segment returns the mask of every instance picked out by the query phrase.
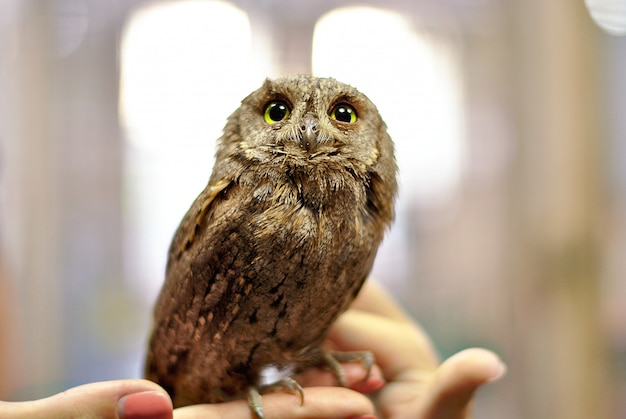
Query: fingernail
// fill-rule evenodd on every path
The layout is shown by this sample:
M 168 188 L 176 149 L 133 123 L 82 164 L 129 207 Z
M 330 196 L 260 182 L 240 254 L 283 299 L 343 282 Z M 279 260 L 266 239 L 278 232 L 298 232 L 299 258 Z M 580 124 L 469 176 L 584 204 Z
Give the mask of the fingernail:
M 135 393 L 127 395 L 121 398 L 118 403 L 118 414 L 121 419 L 172 419 L 173 415 L 172 404 L 169 398 L 163 393 L 156 391 L 147 391 L 145 392 Z
M 497 381 L 503 377 L 506 373 L 507 369 L 507 365 L 500 361 L 493 369 L 490 377 L 487 382 L 493 382 Z
M 377 417 L 373 415 L 362 415 L 360 416 L 353 416 L 347 419 L 377 419 Z
M 386 382 L 382 377 L 374 376 L 370 376 L 364 381 L 355 383 L 350 388 L 361 393 L 366 394 L 372 393 L 377 391 L 381 389 L 381 388 L 385 386 Z

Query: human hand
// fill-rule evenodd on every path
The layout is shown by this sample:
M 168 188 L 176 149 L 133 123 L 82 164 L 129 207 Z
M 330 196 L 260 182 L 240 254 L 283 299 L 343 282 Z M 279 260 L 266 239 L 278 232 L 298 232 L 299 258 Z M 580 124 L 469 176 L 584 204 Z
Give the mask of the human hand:
M 437 358 L 428 337 L 393 301 L 379 285 L 370 282 L 365 286 L 351 310 L 345 313 L 334 326 L 329 339 L 341 350 L 346 351 L 369 349 L 374 353 L 376 361 L 388 383 L 378 394 L 375 400 L 379 415 L 385 418 L 440 419 L 469 419 L 471 403 L 474 393 L 482 385 L 500 378 L 505 374 L 506 367 L 493 352 L 478 348 L 468 349 L 454 355 L 439 365 Z
M 197 405 L 172 410 L 172 403 L 168 395 L 159 385 L 146 380 L 119 380 L 93 383 L 76 387 L 44 399 L 25 402 L 0 402 L 0 418 L 23 419 L 99 418 L 124 419 L 140 419 L 243 418 L 250 418 L 250 409 L 246 400 L 240 400 L 226 403 Z M 263 398 L 263 406 L 267 417 L 272 419 L 301 418 L 350 418 L 373 412 L 373 407 L 366 397 L 356 392 L 341 388 L 319 387 L 304 389 L 306 403 L 301 407 L 299 397 L 284 393 L 267 394 Z

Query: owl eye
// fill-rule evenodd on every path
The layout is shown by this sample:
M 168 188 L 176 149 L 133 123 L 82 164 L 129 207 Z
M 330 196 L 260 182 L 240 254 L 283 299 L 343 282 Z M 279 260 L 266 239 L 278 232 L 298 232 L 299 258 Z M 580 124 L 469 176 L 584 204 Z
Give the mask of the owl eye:
M 272 125 L 277 123 L 285 119 L 289 116 L 290 112 L 288 105 L 282 101 L 273 101 L 266 105 L 264 116 L 264 121 L 268 124 Z
M 355 123 L 358 118 L 355 109 L 350 105 L 344 103 L 340 103 L 334 107 L 330 114 L 331 118 L 339 122 L 348 123 Z

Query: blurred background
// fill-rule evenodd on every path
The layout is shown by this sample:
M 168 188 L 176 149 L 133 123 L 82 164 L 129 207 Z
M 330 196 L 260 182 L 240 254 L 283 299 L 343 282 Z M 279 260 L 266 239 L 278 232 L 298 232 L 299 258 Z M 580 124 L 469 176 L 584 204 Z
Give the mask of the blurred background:
M 122 0 L 0 0 L 0 400 L 36 399 L 85 382 L 139 376 L 153 303 L 162 282 L 168 243 L 182 215 L 209 179 L 215 143 L 229 113 L 268 76 L 302 73 L 331 76 L 358 87 L 377 104 L 397 145 L 401 187 L 396 223 L 379 253 L 373 276 L 386 285 L 432 336 L 443 358 L 471 345 L 495 349 L 510 367 L 506 379 L 479 392 L 476 418 L 626 418 L 626 47 L 626 3 L 608 0 L 398 0 L 376 1 L 304 0 L 162 1 Z

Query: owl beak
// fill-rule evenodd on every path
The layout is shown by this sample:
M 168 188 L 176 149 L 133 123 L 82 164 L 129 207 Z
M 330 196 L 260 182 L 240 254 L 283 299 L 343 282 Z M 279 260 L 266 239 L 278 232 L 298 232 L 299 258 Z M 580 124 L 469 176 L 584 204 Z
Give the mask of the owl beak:
M 303 118 L 302 122 L 300 126 L 301 136 L 301 140 L 300 145 L 305 148 L 309 152 L 314 151 L 317 147 L 318 141 L 319 121 L 317 117 L 311 114 L 305 114 Z

